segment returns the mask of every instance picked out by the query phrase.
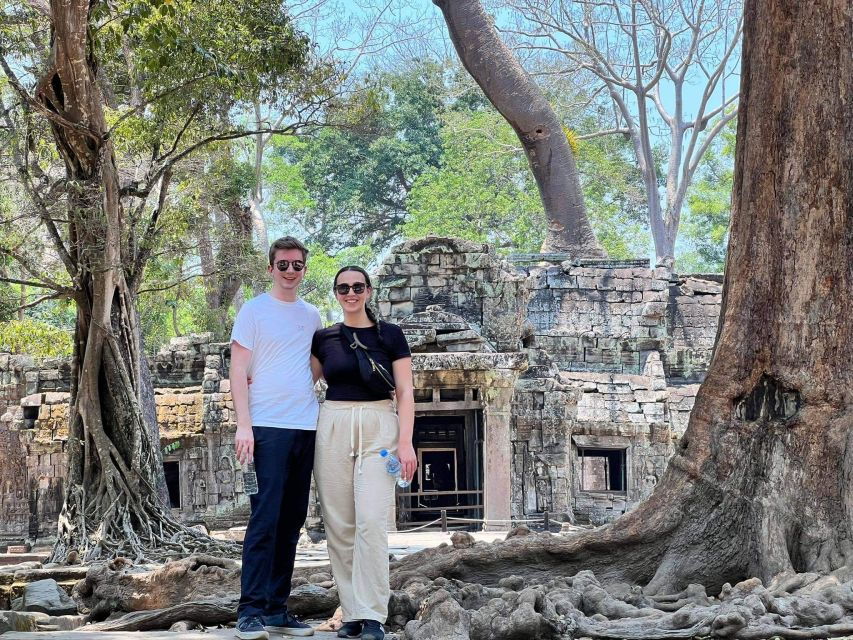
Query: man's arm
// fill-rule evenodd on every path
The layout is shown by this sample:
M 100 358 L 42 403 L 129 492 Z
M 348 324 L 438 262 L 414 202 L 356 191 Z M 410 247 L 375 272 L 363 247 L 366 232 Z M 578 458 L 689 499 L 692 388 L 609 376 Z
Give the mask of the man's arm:
M 235 341 L 231 342 L 231 362 L 229 375 L 232 398 L 236 414 L 237 430 L 235 436 L 235 448 L 238 461 L 244 464 L 253 461 L 254 441 L 248 398 L 248 372 L 253 352 Z

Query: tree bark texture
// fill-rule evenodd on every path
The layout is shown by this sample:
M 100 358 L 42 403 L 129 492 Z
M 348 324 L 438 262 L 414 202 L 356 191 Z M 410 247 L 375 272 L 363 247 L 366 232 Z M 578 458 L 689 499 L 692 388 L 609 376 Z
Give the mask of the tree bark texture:
M 196 233 L 198 237 L 205 288 L 205 297 L 211 316 L 210 327 L 216 340 L 228 341 L 231 323 L 229 309 L 239 290 L 245 283 L 257 280 L 246 267 L 254 253 L 253 244 L 254 213 L 252 208 L 241 205 L 238 201 L 206 202 L 211 209 L 216 209 L 217 217 L 201 222 L 197 227 Z M 219 227 L 217 242 L 213 240 L 212 233 L 214 225 Z
M 392 584 L 402 585 L 413 575 L 443 576 L 492 583 L 514 571 L 540 578 L 591 568 L 601 580 L 647 584 L 646 593 L 673 593 L 693 582 L 714 589 L 753 575 L 766 582 L 782 572 L 829 572 L 853 563 L 853 339 L 853 155 L 853 16 L 848 0 L 749 0 L 746 4 L 732 224 L 721 317 L 715 353 L 691 415 L 689 426 L 654 493 L 639 507 L 602 529 L 568 538 L 554 537 L 455 552 L 418 565 L 401 563 L 392 576 Z
M 89 0 L 53 0 L 50 4 L 52 28 L 52 50 L 49 63 L 35 90 L 36 98 L 52 113 L 51 126 L 56 146 L 65 163 L 70 192 L 68 207 L 69 229 L 67 248 L 61 256 L 74 282 L 77 316 L 68 446 L 69 474 L 64 507 L 59 519 L 59 530 L 52 560 L 63 560 L 74 549 L 86 560 L 118 553 L 142 559 L 152 548 L 162 553 L 187 553 L 196 543 L 203 544 L 207 537 L 174 521 L 160 499 L 159 441 L 146 426 L 140 405 L 143 358 L 134 296 L 125 268 L 133 262 L 128 255 L 125 218 L 120 199 L 118 169 L 103 110 L 104 99 L 96 79 L 98 68 L 90 47 Z
M 542 249 L 546 252 L 558 251 L 570 253 L 574 257 L 600 257 L 606 255 L 596 239 L 588 219 L 576 163 L 562 125 L 545 97 L 514 56 L 498 36 L 491 20 L 478 0 L 433 0 L 443 13 L 451 39 L 464 66 L 496 108 L 515 130 L 524 149 L 537 184 L 548 222 L 547 235 Z

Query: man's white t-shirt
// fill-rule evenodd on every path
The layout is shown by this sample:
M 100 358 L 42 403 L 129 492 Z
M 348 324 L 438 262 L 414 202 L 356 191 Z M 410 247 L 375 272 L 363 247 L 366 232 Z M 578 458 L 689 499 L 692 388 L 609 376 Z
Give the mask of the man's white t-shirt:
M 315 430 L 319 411 L 310 368 L 310 352 L 313 334 L 324 326 L 317 308 L 301 299 L 291 302 L 279 301 L 267 292 L 247 301 L 238 312 L 232 331 L 231 340 L 252 351 L 248 374 L 253 379 L 249 389 L 249 407 L 252 426 Z

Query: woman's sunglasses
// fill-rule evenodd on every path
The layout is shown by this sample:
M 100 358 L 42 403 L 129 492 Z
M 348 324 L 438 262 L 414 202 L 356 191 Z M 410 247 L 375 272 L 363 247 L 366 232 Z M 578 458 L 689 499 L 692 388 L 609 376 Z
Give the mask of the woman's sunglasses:
M 350 292 L 350 288 L 356 294 L 363 294 L 366 288 L 366 283 L 360 282 L 352 285 L 343 283 L 335 286 L 334 289 L 338 295 L 346 295 Z
M 280 260 L 275 263 L 276 268 L 281 272 L 286 272 L 291 265 L 294 271 L 299 272 L 303 270 L 306 264 L 302 261 L 296 260 L 292 261 L 284 260 Z

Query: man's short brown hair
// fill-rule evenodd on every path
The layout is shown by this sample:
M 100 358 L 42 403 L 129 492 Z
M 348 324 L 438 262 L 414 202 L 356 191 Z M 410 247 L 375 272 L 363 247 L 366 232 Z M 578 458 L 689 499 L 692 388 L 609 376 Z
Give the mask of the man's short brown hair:
M 282 250 L 297 249 L 301 251 L 303 256 L 303 261 L 307 260 L 307 256 L 309 251 L 301 241 L 291 236 L 286 236 L 280 238 L 273 242 L 269 250 L 269 263 L 271 267 L 275 259 L 275 255 L 278 250 Z

